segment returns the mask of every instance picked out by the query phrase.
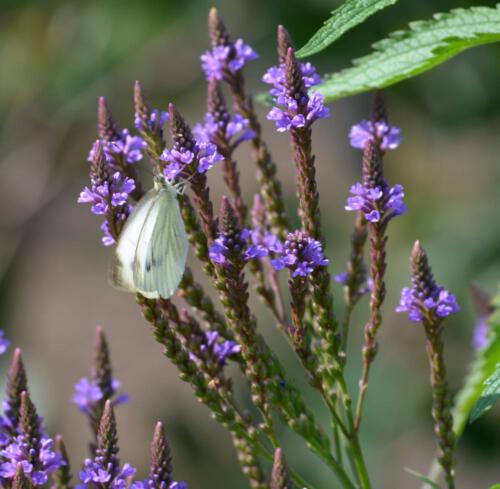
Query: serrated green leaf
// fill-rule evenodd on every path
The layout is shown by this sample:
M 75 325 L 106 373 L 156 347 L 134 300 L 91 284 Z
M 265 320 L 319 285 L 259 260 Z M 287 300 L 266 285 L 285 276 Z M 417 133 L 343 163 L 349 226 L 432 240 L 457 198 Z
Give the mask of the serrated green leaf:
M 405 471 L 412 475 L 423 482 L 430 486 L 431 488 L 436 489 L 441 489 L 441 488 L 438 484 L 431 480 L 426 476 L 417 471 L 414 470 L 409 468 L 405 468 Z
M 478 352 L 470 368 L 470 371 L 465 380 L 464 385 L 456 397 L 453 411 L 454 423 L 454 431 L 457 437 L 461 436 L 471 412 L 481 395 L 484 383 L 493 373 L 497 365 L 500 361 L 500 291 L 493 302 L 495 310 L 489 320 L 490 325 L 488 346 Z
M 470 421 L 473 422 L 481 416 L 493 406 L 500 398 L 500 363 L 498 363 L 494 372 L 484 383 L 484 388 L 479 399 L 472 410 L 470 417 Z
M 388 38 L 373 45 L 374 52 L 353 62 L 354 66 L 332 75 L 327 75 L 323 84 L 315 88 L 325 96 L 327 102 L 377 88 L 383 88 L 426 71 L 438 65 L 465 50 L 483 44 L 500 41 L 500 4 L 495 7 L 472 7 L 468 9 L 456 9 L 447 13 L 435 14 L 431 20 L 414 22 L 410 23 L 410 30 L 393 32 Z
M 397 2 L 397 0 L 348 0 L 331 13 L 331 17 L 325 21 L 323 25 L 295 55 L 299 58 L 303 58 L 322 51 L 349 30 L 361 23 L 370 16 L 374 14 L 378 11 Z

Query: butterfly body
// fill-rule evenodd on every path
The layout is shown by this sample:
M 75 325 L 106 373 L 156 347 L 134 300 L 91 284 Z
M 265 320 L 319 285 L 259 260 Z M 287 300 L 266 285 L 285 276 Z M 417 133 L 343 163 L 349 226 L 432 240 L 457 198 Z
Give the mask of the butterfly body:
M 121 290 L 138 293 L 148 298 L 169 298 L 175 293 L 185 270 L 188 248 L 188 241 L 177 198 L 179 191 L 178 187 L 160 177 L 156 177 L 154 187 L 144 195 L 128 218 L 119 238 L 110 270 L 110 281 L 113 286 Z

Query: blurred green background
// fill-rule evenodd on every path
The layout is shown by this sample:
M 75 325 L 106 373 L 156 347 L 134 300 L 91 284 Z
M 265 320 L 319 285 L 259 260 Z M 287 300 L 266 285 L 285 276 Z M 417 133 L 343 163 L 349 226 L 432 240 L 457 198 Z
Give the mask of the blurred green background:
M 275 60 L 276 24 L 283 23 L 301 46 L 339 2 L 330 0 L 259 0 L 187 1 L 78 0 L 1 1 L 0 12 L 0 325 L 24 351 L 32 393 L 50 431 L 64 434 L 76 473 L 90 437 L 86 420 L 70 402 L 74 382 L 88 373 L 95 324 L 103 325 L 110 341 L 115 373 L 133 400 L 117 410 L 122 459 L 138 467 L 140 476 L 146 475 L 150 440 L 156 419 L 164 420 L 173 451 L 176 477 L 188 481 L 190 489 L 245 488 L 227 435 L 197 402 L 155 343 L 132 297 L 115 291 L 106 284 L 106 267 L 112 251 L 100 245 L 99 219 L 75 201 L 80 190 L 87 182 L 87 153 L 96 135 L 96 97 L 105 95 L 121 127 L 133 126 L 132 86 L 139 78 L 154 107 L 164 108 L 173 100 L 191 124 L 203 117 L 205 87 L 198 56 L 209 47 L 205 19 L 210 6 L 217 5 L 234 37 L 244 37 L 261 55 L 247 70 L 249 87 L 255 92 L 264 89 L 259 77 Z M 419 484 L 402 470 L 405 466 L 425 472 L 435 452 L 423 332 L 393 311 L 402 286 L 408 282 L 408 256 L 414 239 L 420 239 L 428 250 L 437 278 L 459 296 L 463 312 L 446 323 L 446 352 L 451 388 L 458 391 L 472 355 L 471 338 L 475 316 L 467 287 L 474 280 L 492 293 L 500 276 L 499 180 L 500 174 L 500 45 L 491 45 L 469 51 L 434 71 L 387 90 L 393 122 L 402 127 L 405 139 L 400 149 L 387 155 L 388 180 L 406 186 L 409 212 L 390 226 L 388 288 L 380 352 L 371 381 L 362 436 L 376 488 L 417 488 Z M 342 209 L 349 187 L 360 175 L 360 152 L 349 147 L 347 136 L 350 126 L 368 113 L 370 98 L 364 95 L 336 102 L 332 107 L 332 118 L 318 123 L 314 133 L 322 211 L 333 273 L 344 270 L 353 216 Z M 371 43 L 419 18 L 428 18 L 434 11 L 494 2 L 402 0 L 343 37 L 332 49 L 312 59 L 323 73 L 347 66 L 350 59 L 367 53 Z M 499 409 L 468 427 L 459 449 L 458 487 L 482 488 L 499 481 L 498 460 L 500 453 Z M 337 487 L 330 474 L 285 428 L 280 433 L 289 462 L 319 487 Z M 288 140 L 264 120 L 264 131 L 279 167 L 289 211 L 296 209 Z M 318 398 L 308 388 L 296 360 L 256 301 L 262 330 L 326 423 Z M 364 301 L 356 317 L 350 353 L 350 381 L 354 387 L 359 373 L 361 332 L 367 305 Z M 237 151 L 247 198 L 257 190 L 253 164 L 244 147 Z M 223 191 L 217 170 L 211 174 L 212 194 L 218 198 Z M 341 288 L 335 287 L 337 310 L 342 315 Z M 8 360 L 4 357 L 1 362 L 3 382 Z

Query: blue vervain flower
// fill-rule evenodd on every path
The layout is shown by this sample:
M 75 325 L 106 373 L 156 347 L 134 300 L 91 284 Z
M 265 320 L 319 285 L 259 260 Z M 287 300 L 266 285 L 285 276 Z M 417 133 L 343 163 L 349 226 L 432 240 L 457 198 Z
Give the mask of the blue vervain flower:
M 219 80 L 223 80 L 226 70 L 234 74 L 242 69 L 248 61 L 254 60 L 258 58 L 257 53 L 240 38 L 234 44 L 226 45 L 220 45 L 213 47 L 213 49 L 204 53 L 201 57 L 202 67 L 208 80 L 212 78 Z
M 297 231 L 289 233 L 285 242 L 280 256 L 272 260 L 272 264 L 277 271 L 285 268 L 289 269 L 293 277 L 301 276 L 306 277 L 313 273 L 317 268 L 326 266 L 330 263 L 324 256 L 321 243 L 307 235 L 301 231 Z
M 5 335 L 4 331 L 2 330 L 0 330 L 0 355 L 4 354 L 8 349 L 11 343 L 10 340 L 9 340 L 4 337 Z
M 373 122 L 368 120 L 363 120 L 357 124 L 353 125 L 350 131 L 349 136 L 351 146 L 359 149 L 363 149 L 368 141 L 373 141 L 378 143 L 381 150 L 394 149 L 398 147 L 402 140 L 401 129 L 395 126 L 390 125 L 384 121 L 377 121 Z

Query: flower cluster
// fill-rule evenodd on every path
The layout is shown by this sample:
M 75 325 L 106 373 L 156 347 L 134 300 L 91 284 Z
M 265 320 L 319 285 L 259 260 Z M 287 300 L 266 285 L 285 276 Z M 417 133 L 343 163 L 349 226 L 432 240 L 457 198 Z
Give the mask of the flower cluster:
M 136 481 L 131 484 L 130 489 L 154 489 L 158 486 L 156 482 L 150 478 L 144 481 Z M 169 484 L 168 488 L 164 483 L 160 483 L 160 489 L 188 489 L 187 483 L 183 481 L 174 481 Z
M 78 473 L 82 484 L 76 487 L 79 489 L 87 489 L 94 488 L 98 489 L 105 487 L 112 489 L 126 489 L 127 485 L 127 479 L 134 476 L 136 472 L 135 468 L 128 464 L 124 464 L 122 468 L 118 470 L 110 463 L 105 466 L 99 461 L 101 457 L 96 457 L 96 460 L 88 459 L 85 460 L 83 469 Z
M 218 80 L 222 80 L 226 71 L 234 74 L 242 69 L 248 61 L 254 60 L 258 58 L 257 53 L 240 38 L 234 44 L 228 45 L 222 45 L 216 46 L 210 51 L 205 52 L 201 57 L 202 67 L 205 73 L 207 80 L 213 78 Z
M 135 181 L 130 178 L 117 171 L 105 180 L 91 177 L 91 186 L 83 189 L 78 199 L 78 203 L 86 203 L 91 204 L 91 210 L 94 215 L 108 215 L 112 212 L 116 220 L 120 221 L 124 221 L 131 211 L 132 207 L 129 203 L 129 197 L 135 188 Z M 116 243 L 110 227 L 110 222 L 107 218 L 100 227 L 104 233 L 102 241 L 105 246 L 110 246 Z
M 286 82 L 286 67 L 284 63 L 283 65 L 271 67 L 263 77 L 263 82 L 273 85 L 269 92 L 277 105 L 272 108 L 267 116 L 268 120 L 274 121 L 278 132 L 284 132 L 294 128 L 300 128 L 311 125 L 317 119 L 329 117 L 330 113 L 329 109 L 324 105 L 324 98 L 319 92 L 311 91 L 307 94 L 301 94 L 298 100 L 296 93 L 292 93 Z M 322 82 L 313 65 L 309 63 L 301 63 L 299 65 L 302 75 L 303 88 L 307 89 Z
M 357 296 L 362 296 L 372 291 L 373 289 L 373 281 L 372 277 L 367 277 L 366 280 L 363 277 L 363 282 L 360 287 L 356 292 Z M 350 276 L 348 272 L 344 271 L 334 276 L 334 280 L 338 283 L 345 286 L 349 285 Z
M 396 309 L 396 312 L 406 312 L 411 322 L 419 322 L 423 320 L 429 315 L 434 315 L 442 319 L 452 314 L 459 312 L 460 308 L 457 301 L 456 297 L 442 286 L 435 286 L 426 292 L 418 291 L 416 287 L 405 287 L 402 291 L 399 305 Z
M 8 349 L 10 345 L 10 340 L 9 340 L 4 337 L 5 335 L 3 330 L 0 330 L 0 355 L 4 354 Z
M 103 399 L 104 394 L 100 388 L 97 381 L 92 381 L 84 377 L 79 380 L 75 385 L 75 392 L 72 399 L 82 412 L 88 415 L 94 405 Z M 129 396 L 125 393 L 117 395 L 112 401 L 112 405 L 114 406 L 125 403 L 129 401 Z M 112 389 L 115 394 L 120 389 L 121 383 L 117 379 L 113 379 L 112 384 Z
M 48 479 L 48 475 L 56 470 L 64 464 L 62 456 L 52 450 L 53 440 L 43 436 L 35 448 L 26 439 L 25 435 L 18 435 L 13 442 L 0 451 L 0 457 L 6 461 L 0 464 L 0 478 L 5 479 L 13 479 L 15 475 L 18 465 L 21 464 L 25 475 L 30 475 L 32 481 L 35 486 L 40 485 L 44 485 Z
M 152 109 L 149 115 L 149 117 L 145 122 L 139 113 L 136 112 L 134 120 L 134 125 L 138 131 L 143 131 L 146 129 L 143 124 L 147 124 L 149 130 L 154 132 L 155 128 L 162 128 L 169 119 L 169 113 L 166 111 L 161 111 L 158 109 Z
M 229 258 L 232 254 L 236 254 L 242 257 L 244 261 L 261 258 L 269 255 L 269 248 L 261 242 L 260 234 L 249 229 L 243 229 L 235 238 L 220 234 L 210 248 L 209 253 L 210 258 L 213 262 L 224 266 L 229 263 Z
M 218 162 L 224 159 L 222 155 L 218 152 L 216 145 L 206 141 L 199 141 L 193 151 L 186 149 L 179 150 L 175 149 L 170 150 L 166 147 L 159 159 L 169 164 L 164 167 L 164 174 L 168 179 L 173 179 L 186 172 L 194 166 L 190 164 L 197 161 L 197 167 L 196 169 L 198 173 L 204 173 L 214 166 Z
M 255 135 L 254 131 L 249 128 L 249 120 L 238 113 L 234 114 L 227 122 L 221 121 L 217 122 L 212 113 L 207 112 L 203 123 L 196 124 L 193 129 L 193 132 L 198 140 L 199 141 L 205 143 L 216 143 L 217 134 L 222 130 L 225 140 L 229 141 L 236 136 L 238 136 L 232 145 L 234 148 L 242 142 L 253 139 Z
M 91 210 L 93 214 L 105 216 L 105 220 L 101 226 L 104 233 L 102 241 L 105 246 L 112 246 L 115 242 L 115 237 L 111 227 L 117 222 L 124 221 L 131 211 L 132 207 L 129 202 L 129 197 L 136 187 L 135 181 L 116 169 L 112 159 L 106 153 L 106 148 L 110 144 L 99 140 L 94 143 L 91 153 L 92 157 L 90 168 L 90 174 L 91 186 L 83 189 L 78 199 L 78 203 L 86 203 L 91 204 Z
M 146 142 L 140 137 L 131 135 L 128 129 L 123 129 L 120 136 L 111 140 L 100 140 L 102 145 L 107 162 L 111 167 L 116 166 L 116 162 L 121 159 L 128 164 L 134 164 L 143 159 L 143 152 L 147 146 Z M 89 152 L 88 159 L 89 163 L 93 161 L 95 157 L 95 144 Z
M 391 188 L 384 189 L 382 186 L 371 188 L 358 182 L 350 188 L 352 196 L 347 199 L 347 204 L 344 208 L 349 211 L 362 211 L 368 221 L 373 223 L 380 222 L 382 218 L 386 217 L 388 219 L 405 213 L 407 208 L 403 200 L 404 196 L 404 189 L 402 185 L 396 185 Z
M 349 136 L 351 146 L 355 148 L 363 149 L 366 145 L 368 141 L 374 141 L 378 143 L 382 151 L 386 151 L 388 149 L 394 149 L 398 147 L 402 140 L 401 129 L 395 126 L 391 126 L 384 121 L 378 121 L 374 122 L 367 120 L 362 120 L 361 122 L 353 126 L 350 131 Z
M 325 257 L 323 252 L 321 243 L 307 235 L 301 231 L 297 231 L 289 233 L 281 249 L 278 253 L 278 257 L 272 260 L 272 264 L 277 271 L 286 268 L 290 270 L 292 277 L 302 276 L 306 277 L 312 273 L 319 267 L 327 266 L 330 262 Z
M 217 360 L 220 366 L 224 366 L 228 363 L 226 361 L 228 357 L 238 354 L 241 350 L 241 347 L 236 342 L 229 340 L 223 340 L 217 331 L 205 332 L 205 342 L 200 347 L 201 352 L 210 352 Z M 190 352 L 191 359 L 195 361 L 199 360 L 194 354 Z

